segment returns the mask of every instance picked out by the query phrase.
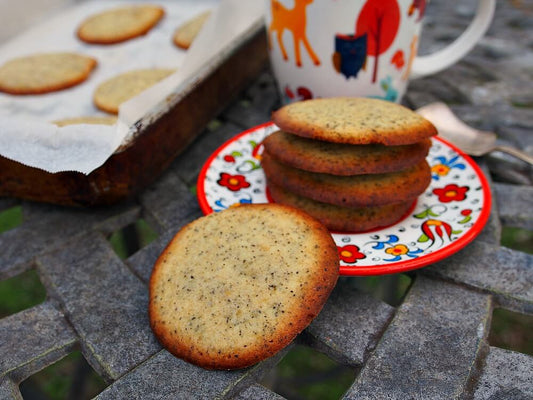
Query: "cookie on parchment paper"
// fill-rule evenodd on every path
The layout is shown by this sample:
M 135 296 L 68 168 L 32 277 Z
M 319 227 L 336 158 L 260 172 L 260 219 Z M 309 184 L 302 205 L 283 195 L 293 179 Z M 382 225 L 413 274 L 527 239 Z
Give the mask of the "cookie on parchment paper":
M 116 123 L 118 117 L 112 116 L 84 116 L 78 117 L 66 118 L 58 120 L 53 121 L 54 124 L 61 127 L 71 125 L 83 124 L 102 125 L 112 125 Z
M 328 142 L 310 139 L 282 131 L 276 131 L 264 139 L 263 145 L 270 155 L 286 165 L 312 172 L 327 173 L 335 175 L 351 175 L 384 173 L 398 171 L 414 165 L 426 158 L 432 142 L 428 139 L 408 145 L 386 146 L 378 144 L 360 145 L 354 145 Z
M 332 231 L 349 232 L 362 232 L 384 227 L 391 225 L 402 219 L 414 204 L 415 198 L 404 202 L 388 204 L 380 206 L 352 207 L 344 207 L 316 201 L 290 192 L 271 182 L 268 182 L 268 188 L 270 196 L 276 203 L 288 205 L 302 210 L 318 220 Z
M 268 181 L 280 186 L 286 190 L 317 201 L 348 207 L 375 206 L 408 201 L 415 198 L 425 191 L 431 180 L 431 172 L 428 163 L 424 160 L 413 166 L 401 171 L 382 174 L 372 174 L 345 176 L 309 172 L 291 167 L 278 162 L 265 151 L 262 155 L 261 163 Z
M 149 317 L 152 330 L 165 348 L 178 357 L 207 369 L 237 369 L 252 365 L 273 355 L 290 343 L 319 313 L 336 283 L 338 276 L 339 261 L 337 248 L 327 229 L 308 215 L 294 208 L 276 204 L 255 204 L 236 207 L 199 218 L 180 230 L 161 254 L 154 266 L 149 285 Z
M 273 113 L 272 120 L 283 131 L 310 138 L 337 143 L 360 144 L 406 145 L 421 141 L 437 134 L 437 130 L 430 122 L 413 111 L 401 105 L 378 99 L 337 97 L 339 98 L 321 98 L 292 103 L 281 108 Z
M 15 58 L 8 61 L 0 67 L 0 91 L 12 94 L 21 95 L 42 94 L 65 89 L 79 84 L 86 80 L 97 64 L 97 60 L 91 57 L 75 53 L 67 52 L 55 52 L 53 53 L 41 53 Z
M 90 16 L 83 21 L 79 26 L 77 31 L 77 35 L 79 39 L 85 42 L 93 44 L 113 44 L 123 42 L 143 35 L 150 31 L 161 19 L 166 14 L 162 7 L 154 5 L 129 5 L 106 10 Z
M 178 27 L 175 31 L 173 35 L 173 43 L 178 47 L 184 49 L 188 49 L 196 37 L 211 14 L 209 10 L 197 15 L 183 24 Z
M 118 114 L 120 104 L 134 97 L 176 71 L 172 69 L 139 69 L 120 74 L 101 83 L 95 90 L 93 97 L 94 104 L 103 111 L 113 114 Z

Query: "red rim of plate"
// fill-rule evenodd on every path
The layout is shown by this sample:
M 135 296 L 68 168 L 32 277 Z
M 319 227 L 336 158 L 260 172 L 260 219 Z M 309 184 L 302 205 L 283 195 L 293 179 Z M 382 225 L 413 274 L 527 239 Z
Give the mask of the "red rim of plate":
M 492 199 L 488 181 L 481 169 L 472 158 L 457 147 L 449 142 L 439 137 L 433 137 L 437 140 L 448 146 L 458 153 L 473 169 L 477 175 L 481 183 L 483 195 L 483 207 L 478 218 L 472 227 L 459 239 L 440 249 L 417 258 L 395 262 L 390 264 L 370 266 L 350 266 L 340 265 L 339 271 L 340 275 L 349 276 L 366 276 L 399 273 L 417 269 L 424 267 L 442 260 L 454 254 L 470 243 L 483 229 L 490 215 L 492 204 Z M 272 122 L 267 122 L 253 127 L 238 134 L 224 143 L 216 149 L 206 161 L 199 174 L 197 182 L 197 196 L 201 210 L 206 215 L 213 212 L 207 201 L 204 185 L 205 178 L 208 170 L 213 161 L 225 148 L 242 137 L 250 133 L 275 124 Z M 334 234 L 338 232 L 331 232 Z

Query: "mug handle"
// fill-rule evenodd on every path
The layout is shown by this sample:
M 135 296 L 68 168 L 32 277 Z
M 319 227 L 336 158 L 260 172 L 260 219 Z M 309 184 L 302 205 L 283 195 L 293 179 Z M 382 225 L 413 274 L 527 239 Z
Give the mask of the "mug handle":
M 479 0 L 475 17 L 465 31 L 453 42 L 446 47 L 432 54 L 422 56 L 418 56 L 414 59 L 411 74 L 411 78 L 418 78 L 438 72 L 450 66 L 458 61 L 469 52 L 485 33 L 491 23 L 494 13 L 496 3 L 495 0 Z

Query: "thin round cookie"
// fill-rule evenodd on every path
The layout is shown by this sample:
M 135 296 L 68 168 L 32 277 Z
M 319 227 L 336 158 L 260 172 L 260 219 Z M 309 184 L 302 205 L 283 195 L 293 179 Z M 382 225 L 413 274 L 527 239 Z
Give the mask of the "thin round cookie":
M 113 116 L 84 116 L 80 117 L 65 118 L 58 120 L 53 121 L 54 124 L 60 127 L 71 125 L 83 124 L 98 125 L 114 125 L 117 121 L 117 117 Z
M 268 188 L 271 198 L 277 203 L 295 207 L 304 211 L 321 222 L 331 231 L 342 232 L 362 232 L 391 225 L 398 221 L 406 214 L 413 204 L 414 198 L 404 202 L 388 204 L 380 206 L 352 207 L 343 207 L 316 201 L 290 192 L 275 184 L 268 182 Z
M 336 283 L 338 276 L 339 260 L 336 245 L 326 228 L 313 218 L 294 208 L 276 204 L 254 204 L 236 207 L 202 217 L 181 229 L 156 261 L 149 283 L 149 317 L 152 330 L 164 347 L 178 357 L 207 369 L 237 369 L 252 365 L 273 355 L 290 343 L 319 313 Z
M 185 22 L 184 24 L 179 26 L 175 31 L 173 35 L 173 43 L 178 47 L 184 49 L 188 49 L 196 37 L 211 14 L 211 11 L 206 11 L 202 13 Z
M 338 97 L 340 98 L 322 98 L 297 102 L 286 105 L 273 113 L 272 120 L 281 129 L 290 133 L 310 138 L 337 143 L 364 144 L 401 145 L 416 143 L 437 134 L 437 130 L 430 122 L 413 111 L 401 105 L 379 99 Z
M 336 175 L 352 175 L 384 173 L 398 171 L 419 163 L 427 156 L 431 143 L 429 138 L 409 145 L 387 146 L 378 144 L 360 145 L 341 144 L 310 139 L 282 131 L 276 131 L 263 140 L 264 149 L 273 157 L 286 165 L 312 172 L 325 173 Z
M 419 163 L 402 171 L 384 174 L 374 174 L 343 176 L 310 172 L 287 166 L 274 160 L 267 152 L 263 152 L 261 162 L 265 174 L 269 182 L 276 184 L 289 191 L 314 200 L 335 205 L 349 207 L 376 206 L 393 203 L 404 202 L 418 197 L 427 187 L 431 180 L 431 171 L 426 159 Z
M 21 95 L 42 94 L 65 89 L 79 84 L 87 79 L 92 71 L 97 65 L 97 61 L 91 57 L 75 53 L 63 52 L 57 53 L 43 53 L 25 56 L 13 59 L 0 66 L 0 91 L 11 94 Z
M 118 114 L 120 104 L 134 97 L 171 74 L 176 70 L 169 69 L 140 69 L 126 72 L 109 79 L 100 84 L 95 90 L 93 97 L 94 104 L 100 109 L 111 114 Z
M 158 23 L 165 13 L 164 9 L 159 6 L 153 5 L 130 5 L 107 10 L 93 15 L 84 20 L 79 26 L 77 31 L 77 35 L 79 39 L 85 42 L 93 44 L 113 44 L 123 42 L 144 35 L 149 31 Z

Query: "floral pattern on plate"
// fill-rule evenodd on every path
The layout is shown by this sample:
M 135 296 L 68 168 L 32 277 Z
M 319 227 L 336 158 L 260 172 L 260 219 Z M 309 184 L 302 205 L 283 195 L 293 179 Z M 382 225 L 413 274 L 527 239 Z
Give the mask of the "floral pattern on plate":
M 444 259 L 465 246 L 478 235 L 489 217 L 491 204 L 490 192 L 486 178 L 472 159 L 450 144 L 439 138 L 434 138 L 427 160 L 432 170 L 432 181 L 408 214 L 392 226 L 361 233 L 331 232 L 337 245 L 340 259 L 340 274 L 345 275 L 375 275 L 401 272 L 422 267 Z M 273 124 L 267 123 L 243 132 L 224 144 L 208 159 L 199 176 L 197 188 L 200 206 L 205 214 L 248 203 L 266 203 L 271 201 L 267 193 L 266 180 L 261 166 L 262 140 L 278 128 Z

